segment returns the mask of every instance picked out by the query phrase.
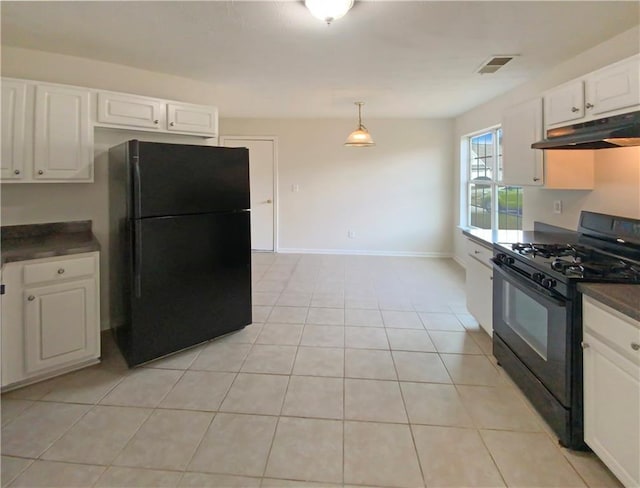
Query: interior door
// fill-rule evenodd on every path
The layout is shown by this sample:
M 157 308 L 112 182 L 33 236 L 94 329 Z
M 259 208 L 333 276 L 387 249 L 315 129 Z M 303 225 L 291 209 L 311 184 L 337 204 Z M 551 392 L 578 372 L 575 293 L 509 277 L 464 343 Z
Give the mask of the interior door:
M 251 246 L 253 250 L 266 251 L 274 251 L 274 244 L 276 232 L 276 221 L 277 217 L 274 186 L 275 182 L 276 154 L 276 142 L 274 137 L 221 136 L 220 145 L 230 147 L 244 147 L 249 148 L 251 201 Z

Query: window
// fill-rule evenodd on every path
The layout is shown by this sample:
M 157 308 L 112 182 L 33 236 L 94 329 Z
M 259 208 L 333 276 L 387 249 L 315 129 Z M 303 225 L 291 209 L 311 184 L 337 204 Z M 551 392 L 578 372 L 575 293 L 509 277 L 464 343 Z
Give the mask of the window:
M 499 127 L 467 138 L 466 162 L 468 179 L 467 186 L 467 223 L 472 228 L 522 230 L 522 187 L 510 186 L 500 186 L 497 181 L 500 177 L 499 171 L 501 167 L 502 150 L 502 131 Z

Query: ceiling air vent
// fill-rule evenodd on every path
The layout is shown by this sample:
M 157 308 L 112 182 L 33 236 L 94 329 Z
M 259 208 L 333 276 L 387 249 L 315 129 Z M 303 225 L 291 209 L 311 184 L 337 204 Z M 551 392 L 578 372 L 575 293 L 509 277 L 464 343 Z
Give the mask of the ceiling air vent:
M 510 55 L 500 55 L 498 56 L 494 56 L 492 57 L 481 65 L 477 72 L 480 74 L 491 74 L 496 72 L 516 56 Z

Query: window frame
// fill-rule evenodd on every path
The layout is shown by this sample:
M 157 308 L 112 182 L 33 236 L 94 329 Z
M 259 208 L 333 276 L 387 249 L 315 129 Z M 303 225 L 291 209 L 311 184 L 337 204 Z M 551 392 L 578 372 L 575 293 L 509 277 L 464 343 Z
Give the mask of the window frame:
M 502 128 L 499 124 L 463 136 L 461 142 L 461 194 L 464 187 L 464 210 L 461 214 L 461 220 L 466 220 L 466 228 L 485 229 L 493 231 L 502 230 L 511 230 L 508 224 L 504 229 L 500 229 L 500 209 L 499 192 L 500 188 L 510 188 L 520 192 L 515 200 L 520 202 L 520 209 L 522 204 L 522 187 L 501 184 L 502 172 Z M 490 209 L 490 228 L 480 227 L 472 224 L 472 185 L 480 184 L 488 188 L 491 201 Z M 485 177 L 481 180 L 472 178 L 474 173 L 473 164 L 479 160 L 489 157 L 476 154 L 472 149 L 474 139 L 491 134 L 492 142 L 492 148 L 490 152 L 491 164 L 485 166 Z M 515 229 L 521 230 L 522 224 L 522 217 L 521 212 L 516 217 L 516 224 Z M 508 213 L 509 191 L 506 198 Z M 486 176 L 487 171 L 491 174 L 490 178 Z M 477 166 L 475 172 L 478 173 Z

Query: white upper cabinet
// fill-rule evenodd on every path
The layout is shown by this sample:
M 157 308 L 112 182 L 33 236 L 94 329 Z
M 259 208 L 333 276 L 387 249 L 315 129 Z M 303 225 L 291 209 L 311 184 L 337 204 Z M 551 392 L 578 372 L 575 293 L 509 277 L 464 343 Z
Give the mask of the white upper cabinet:
M 97 93 L 97 120 L 99 123 L 149 129 L 160 130 L 165 124 L 163 105 L 159 100 L 127 94 L 104 92 Z
M 598 71 L 594 73 L 588 78 L 586 104 L 587 111 L 594 115 L 598 115 L 624 108 L 640 105 L 640 63 L 637 56 L 626 61 Z
M 36 85 L 34 140 L 34 180 L 72 180 L 93 181 L 93 133 L 89 116 L 89 90 L 55 85 Z
M 217 133 L 218 125 L 218 113 L 216 107 L 201 105 L 169 102 L 162 100 L 127 94 L 107 92 L 97 92 L 97 126 L 112 127 L 137 130 L 148 130 L 215 137 Z
M 208 134 L 213 135 L 217 134 L 218 113 L 216 107 L 186 104 L 167 103 L 167 120 L 168 124 L 167 128 L 169 131 L 195 133 L 196 134 Z
M 546 124 L 548 126 L 560 124 L 569 124 L 573 121 L 585 117 L 584 81 L 580 80 L 556 88 L 546 93 L 544 97 L 544 109 Z
M 527 102 L 511 107 L 502 113 L 502 128 L 503 132 L 502 143 L 502 160 L 501 183 L 505 185 L 528 186 L 538 186 L 544 184 L 544 157 L 543 152 L 531 148 L 531 144 L 542 139 L 543 126 L 542 115 L 542 98 L 537 98 Z
M 24 178 L 25 136 L 26 98 L 27 85 L 23 82 L 8 80 L 2 82 L 1 103 L 1 125 L 2 129 L 0 169 L 2 179 L 20 179 Z
M 579 123 L 606 116 L 620 114 L 640 109 L 640 55 L 636 55 L 593 72 L 545 92 L 544 97 L 545 127 L 554 127 Z

